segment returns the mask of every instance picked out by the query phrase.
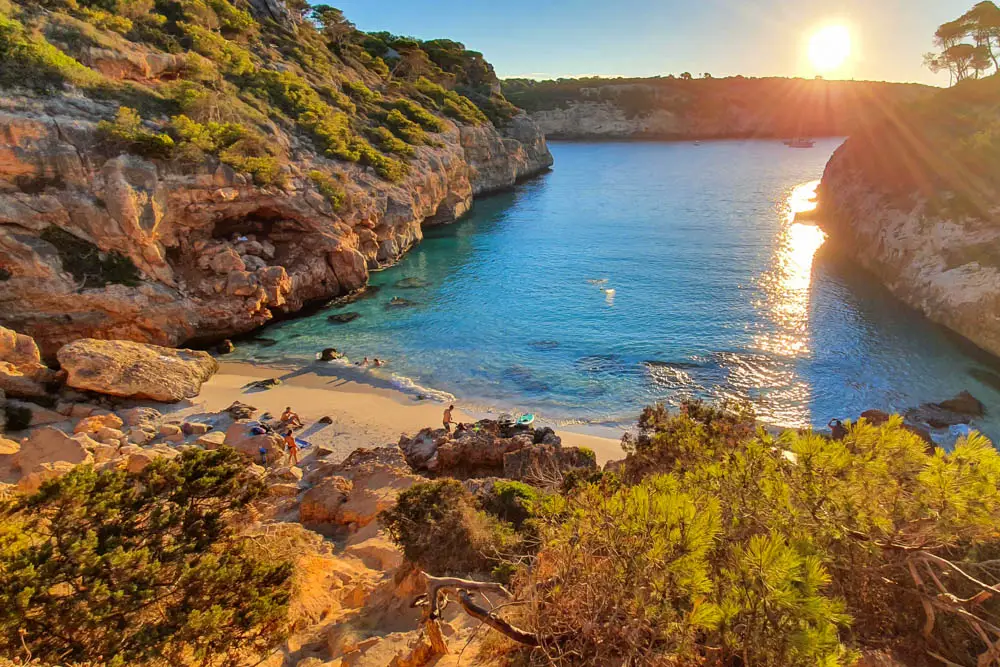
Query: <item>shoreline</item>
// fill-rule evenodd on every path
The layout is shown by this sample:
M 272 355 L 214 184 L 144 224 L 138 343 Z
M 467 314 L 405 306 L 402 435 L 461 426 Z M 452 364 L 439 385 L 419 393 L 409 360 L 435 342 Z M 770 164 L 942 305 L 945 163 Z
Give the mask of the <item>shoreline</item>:
M 220 361 L 220 369 L 202 388 L 198 397 L 163 411 L 174 416 L 186 417 L 223 410 L 237 400 L 278 416 L 288 405 L 299 414 L 305 426 L 296 436 L 313 444 L 331 447 L 337 456 L 344 458 L 359 447 L 371 448 L 397 444 L 402 434 L 413 435 L 425 427 L 440 428 L 443 411 L 449 398 L 423 399 L 391 386 L 380 386 L 351 367 L 318 362 L 304 364 L 266 364 Z M 625 456 L 620 446 L 621 431 L 608 428 L 596 433 L 591 429 L 553 426 L 565 445 L 594 449 L 599 465 Z M 455 398 L 455 420 L 469 423 L 488 416 L 478 409 L 463 409 L 462 400 Z M 265 390 L 245 388 L 249 383 L 272 378 L 280 378 L 281 384 Z M 322 417 L 331 417 L 332 424 L 318 423 Z M 548 426 L 544 420 L 539 420 L 535 426 Z

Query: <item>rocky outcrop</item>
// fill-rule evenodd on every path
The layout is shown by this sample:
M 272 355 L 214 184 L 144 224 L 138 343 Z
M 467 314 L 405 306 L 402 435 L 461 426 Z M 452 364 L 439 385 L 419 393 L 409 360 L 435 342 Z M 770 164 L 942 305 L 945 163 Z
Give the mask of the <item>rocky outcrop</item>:
M 510 187 L 518 180 L 547 168 L 553 162 L 541 134 L 525 116 L 515 117 L 506 128 L 448 125 L 435 146 L 419 147 L 404 181 L 390 184 L 358 164 L 331 162 L 277 127 L 271 127 L 279 144 L 295 145 L 299 159 L 289 166 L 285 186 L 257 186 L 251 179 L 212 159 L 194 165 L 108 152 L 97 139 L 97 121 L 114 117 L 117 105 L 74 95 L 38 97 L 6 95 L 0 105 L 0 322 L 34 337 L 45 355 L 52 355 L 62 344 L 81 337 L 128 339 L 173 347 L 193 338 L 216 337 L 253 330 L 280 313 L 296 312 L 308 301 L 329 298 L 364 286 L 370 270 L 391 263 L 422 238 L 422 225 L 452 221 L 468 211 L 473 195 Z M 343 172 L 346 202 L 336 211 L 307 175 L 315 167 Z M 81 272 L 72 262 L 83 251 L 135 265 L 135 276 Z
M 12 397 L 31 398 L 44 396 L 47 391 L 47 385 L 57 379 L 57 374 L 42 363 L 38 347 L 32 338 L 0 326 L 0 392 Z
M 542 478 L 551 479 L 573 468 L 596 468 L 596 462 L 593 457 L 574 447 L 563 448 L 559 437 L 549 428 L 538 429 L 504 426 L 492 420 L 483 420 L 470 427 L 449 434 L 445 429 L 423 429 L 414 436 L 402 436 L 398 444 L 408 464 L 415 471 L 461 478 L 490 477 L 503 477 L 519 480 L 535 481 Z
M 178 350 L 128 341 L 82 339 L 63 346 L 58 352 L 58 360 L 63 370 L 67 372 L 67 386 L 113 396 L 169 402 L 175 402 L 198 395 L 202 383 L 208 380 L 218 369 L 218 363 L 208 353 L 190 350 Z
M 933 178 L 917 158 L 896 147 L 887 147 L 854 137 L 837 150 L 827 166 L 819 191 L 820 209 L 818 221 L 829 235 L 831 247 L 873 273 L 896 297 L 938 323 L 952 329 L 985 350 L 1000 356 L 1000 253 L 1000 226 L 991 218 L 938 204 L 954 197 L 954 189 L 921 190 L 918 183 L 904 188 L 886 178 L 893 170 L 926 174 L 923 183 L 933 184 Z M 873 151 L 878 151 L 885 163 L 873 162 Z

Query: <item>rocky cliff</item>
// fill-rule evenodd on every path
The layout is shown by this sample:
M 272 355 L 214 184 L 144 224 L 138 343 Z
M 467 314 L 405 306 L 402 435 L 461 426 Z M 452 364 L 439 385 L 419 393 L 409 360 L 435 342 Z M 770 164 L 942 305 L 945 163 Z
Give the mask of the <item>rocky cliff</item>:
M 834 155 L 826 168 L 819 193 L 821 223 L 830 236 L 830 243 L 869 270 L 901 300 L 988 351 L 1000 355 L 1000 221 L 998 217 L 997 163 L 1000 153 L 987 129 L 1000 117 L 1000 82 L 985 79 L 950 90 L 868 135 L 852 136 Z
M 192 53 L 165 53 L 134 27 L 124 37 L 53 1 L 51 12 L 28 4 L 12 6 L 13 30 L 21 30 L 28 48 L 55 49 L 71 63 L 54 59 L 62 80 L 41 90 L 8 76 L 16 66 L 30 72 L 38 59 L 0 64 L 0 307 L 0 323 L 34 336 L 45 354 L 79 337 L 125 339 L 174 346 L 190 339 L 248 332 L 281 313 L 295 312 L 310 300 L 329 298 L 365 286 L 370 270 L 393 262 L 422 237 L 422 225 L 451 222 L 468 210 L 473 196 L 510 187 L 518 180 L 546 169 L 553 163 L 543 137 L 529 119 L 513 110 L 494 125 L 465 98 L 423 76 L 415 82 L 391 77 L 382 58 L 374 59 L 358 46 L 329 51 L 312 25 L 289 14 L 279 26 L 271 14 L 284 4 L 275 0 L 249 5 L 219 1 L 206 38 L 186 21 L 156 20 L 168 38 L 173 24 L 180 43 L 243 51 L 249 60 L 237 69 Z M 251 38 L 226 32 L 222 5 L 238 13 Z M 141 125 L 128 125 L 120 110 L 137 98 L 152 111 L 142 111 Z M 239 138 L 222 151 L 212 138 L 229 133 Z M 299 41 L 317 50 L 303 59 Z M 437 69 L 445 85 L 456 76 Z
M 869 124 L 900 107 L 929 94 L 933 89 L 924 86 L 866 82 L 734 77 L 730 78 L 685 80 L 672 78 L 631 79 L 590 79 L 547 81 L 509 80 L 504 82 L 504 93 L 514 102 L 525 109 L 549 139 L 697 139 L 814 136 L 843 136 Z

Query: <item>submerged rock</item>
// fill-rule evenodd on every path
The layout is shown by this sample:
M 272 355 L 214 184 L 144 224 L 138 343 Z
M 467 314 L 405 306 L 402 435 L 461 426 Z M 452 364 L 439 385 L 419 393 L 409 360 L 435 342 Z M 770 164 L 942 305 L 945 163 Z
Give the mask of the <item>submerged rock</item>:
M 330 361 L 342 358 L 343 354 L 339 352 L 334 348 L 325 348 L 320 354 L 319 359 L 322 361 Z
M 63 346 L 56 355 L 61 365 L 68 374 L 66 382 L 70 387 L 114 396 L 172 402 L 197 396 L 203 382 L 207 381 L 218 369 L 218 362 L 205 352 L 181 349 L 173 349 L 129 341 L 82 339 Z
M 333 324 L 343 324 L 351 322 L 361 317 L 361 313 L 354 311 L 348 311 L 350 312 L 341 313 L 328 316 L 327 321 Z
M 431 282 L 417 277 L 406 277 L 394 283 L 394 287 L 402 289 L 420 289 L 429 287 L 433 284 Z
M 418 305 L 417 303 L 407 299 L 400 297 L 396 296 L 391 299 L 385 306 L 386 309 L 390 309 L 412 307 Z
M 560 346 L 560 342 L 553 340 L 540 340 L 538 341 L 533 341 L 529 343 L 529 347 L 536 350 L 543 351 L 548 351 L 556 349 Z

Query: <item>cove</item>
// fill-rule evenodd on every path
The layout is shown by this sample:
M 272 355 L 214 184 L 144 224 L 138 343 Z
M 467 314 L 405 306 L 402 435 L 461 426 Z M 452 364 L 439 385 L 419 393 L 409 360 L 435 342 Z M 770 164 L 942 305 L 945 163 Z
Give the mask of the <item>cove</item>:
M 833 417 L 855 417 L 865 409 L 901 410 L 969 390 L 987 405 L 987 418 L 976 425 L 993 438 L 999 435 L 1000 373 L 996 359 L 977 354 L 901 304 L 846 258 L 833 255 L 813 221 L 795 222 L 793 211 L 809 208 L 810 195 L 839 139 L 825 139 L 809 150 L 791 150 L 778 141 L 723 141 L 702 143 L 553 143 L 554 170 L 514 191 L 477 201 L 472 212 L 458 224 L 426 229 L 424 240 L 391 269 L 372 274 L 372 297 L 271 326 L 265 335 L 277 344 L 242 343 L 236 357 L 255 361 L 307 363 L 324 347 L 337 347 L 355 361 L 365 356 L 388 358 L 391 365 L 373 372 L 399 385 L 413 383 L 460 396 L 465 407 L 485 406 L 531 411 L 557 423 L 623 423 L 634 419 L 641 407 L 657 400 L 675 404 L 684 397 L 749 398 L 763 420 L 783 426 L 822 426 Z

